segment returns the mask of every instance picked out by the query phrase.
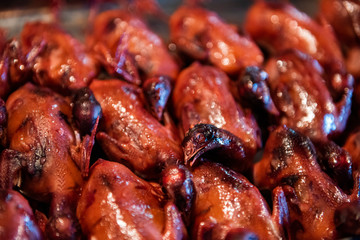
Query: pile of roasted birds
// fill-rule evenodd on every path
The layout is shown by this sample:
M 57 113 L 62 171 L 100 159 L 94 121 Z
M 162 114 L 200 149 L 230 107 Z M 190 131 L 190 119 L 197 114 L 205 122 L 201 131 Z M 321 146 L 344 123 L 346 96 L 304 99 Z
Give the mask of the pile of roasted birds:
M 55 22 L 27 22 L 18 37 L 9 40 L 4 30 L 0 35 L 0 139 L 1 147 L 0 170 L 0 239 L 204 239 L 223 240 L 246 239 L 324 239 L 355 238 L 360 236 L 360 110 L 360 2 L 355 0 L 320 0 L 318 13 L 313 19 L 286 1 L 255 1 L 247 12 L 243 26 L 235 26 L 208 9 L 199 1 L 188 1 L 167 17 L 155 2 L 147 0 L 125 2 L 117 9 L 100 11 L 100 1 L 93 1 L 84 43 L 76 40 Z M 146 11 L 166 21 L 169 27 L 169 43 L 155 33 L 145 19 Z

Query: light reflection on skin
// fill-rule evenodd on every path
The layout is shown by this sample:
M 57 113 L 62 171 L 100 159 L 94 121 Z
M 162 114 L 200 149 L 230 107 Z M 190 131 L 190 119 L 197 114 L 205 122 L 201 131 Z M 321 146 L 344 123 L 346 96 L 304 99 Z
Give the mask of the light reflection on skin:
M 174 107 L 178 118 L 184 123 L 182 130 L 186 133 L 193 125 L 200 123 L 212 124 L 218 128 L 222 128 L 232 133 L 242 140 L 251 151 L 257 148 L 257 144 L 261 145 L 257 133 L 258 126 L 250 114 L 244 112 L 236 103 L 228 87 L 229 79 L 222 71 L 215 67 L 208 66 L 204 66 L 198 63 L 194 63 L 189 67 L 181 72 L 179 77 L 174 87 L 173 96 Z M 184 111 L 192 113 L 185 115 Z
M 247 66 L 259 66 L 263 61 L 263 56 L 256 44 L 246 37 L 240 36 L 235 28 L 225 22 L 214 12 L 198 7 L 190 7 L 182 6 L 171 16 L 170 25 L 171 37 L 172 41 L 179 45 L 179 49 L 189 54 L 196 59 L 200 59 L 199 55 L 203 58 L 208 58 L 211 63 L 226 72 L 232 74 L 237 73 Z M 182 40 L 186 38 L 187 42 Z M 197 46 L 196 50 L 193 45 Z
M 245 29 L 254 40 L 260 43 L 274 53 L 280 53 L 288 49 L 296 49 L 307 53 L 320 62 L 323 67 L 332 68 L 344 68 L 342 53 L 337 43 L 335 35 L 326 27 L 314 20 L 304 13 L 298 10 L 288 2 L 282 2 L 275 5 L 269 2 L 259 1 L 252 6 L 249 10 L 245 22 Z M 332 72 L 334 69 L 330 69 Z
M 109 214 L 111 215 L 115 215 L 116 222 L 117 224 L 120 228 L 121 233 L 134 239 L 140 239 L 141 237 L 133 225 L 129 225 L 124 221 L 124 217 L 118 205 L 117 205 L 115 197 L 114 197 L 112 192 L 109 192 L 106 198 L 106 202 L 105 199 L 103 202 L 108 205 L 111 209 L 113 211 Z M 109 239 L 113 239 L 115 237 L 109 236 Z M 109 231 L 108 234 L 109 234 L 113 233 Z M 113 219 L 115 218 L 111 217 L 109 218 Z
M 94 39 L 94 45 L 100 44 L 111 51 L 112 57 L 116 57 L 119 46 L 121 46 L 128 51 L 134 59 L 139 69 L 140 69 L 149 77 L 157 75 L 165 75 L 175 79 L 178 73 L 178 66 L 168 52 L 166 46 L 160 37 L 150 30 L 143 21 L 128 12 L 120 10 L 110 10 L 96 16 L 93 35 Z M 108 29 L 109 24 L 114 28 L 112 29 Z
M 337 132 L 342 132 L 345 125 L 344 119 L 347 119 L 349 112 L 349 103 L 346 99 L 351 98 L 351 92 L 345 93 L 341 102 L 334 102 L 329 90 L 323 77 L 323 71 L 319 66 L 318 62 L 309 56 L 297 51 L 288 51 L 276 58 L 271 58 L 266 66 L 266 70 L 269 74 L 269 83 L 270 91 L 275 92 L 273 96 L 274 103 L 282 113 L 281 122 L 313 139 L 326 139 L 328 135 Z
M 322 170 L 319 164 L 314 146 L 310 139 L 284 126 L 280 126 L 270 134 L 261 162 L 256 163 L 254 171 L 256 185 L 264 189 L 272 189 L 276 186 L 282 185 L 286 187 L 286 199 L 289 204 L 290 224 L 299 224 L 299 230 L 290 233 L 296 235 L 296 239 L 332 239 L 336 238 L 336 232 L 334 224 L 334 212 L 338 207 L 347 202 L 357 200 L 357 190 L 348 195 Z
M 212 230 L 212 237 L 217 236 L 226 236 L 227 232 L 236 229 L 241 228 L 252 231 L 258 235 L 259 239 L 281 239 L 281 233 L 279 233 L 279 227 L 277 221 L 272 221 L 272 217 L 264 200 L 256 187 L 247 181 L 245 177 L 241 176 L 209 162 L 205 162 L 194 170 L 193 175 L 194 182 L 197 195 L 193 210 L 194 216 L 194 226 L 193 230 L 195 234 L 199 234 L 196 239 L 203 239 L 204 237 L 201 232 L 203 228 Z

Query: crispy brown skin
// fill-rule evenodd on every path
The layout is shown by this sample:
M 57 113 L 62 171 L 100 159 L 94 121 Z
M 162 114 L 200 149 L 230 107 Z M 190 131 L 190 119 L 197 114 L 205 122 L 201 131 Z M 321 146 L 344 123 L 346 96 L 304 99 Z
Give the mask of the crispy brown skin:
M 231 74 L 235 74 L 247 66 L 258 66 L 262 64 L 263 60 L 263 56 L 259 48 L 249 38 L 239 35 L 234 27 L 226 23 L 214 12 L 199 7 L 189 6 L 182 6 L 172 14 L 170 21 L 170 39 L 176 44 L 179 49 L 189 55 L 193 58 L 199 60 L 207 60 L 227 73 Z
M 4 37 L 2 40 L 1 38 L 5 36 L 1 36 L 1 28 L 0 31 L 0 98 L 6 99 L 11 92 L 18 87 L 28 81 L 29 73 L 30 73 L 28 65 L 26 61 L 26 57 L 23 52 L 20 42 L 16 39 L 13 39 L 6 42 Z
M 24 175 L 25 179 L 30 179 L 22 182 L 22 188 L 24 192 L 38 199 L 44 200 L 45 197 L 52 193 L 64 191 L 80 186 L 82 182 L 79 170 L 70 155 L 70 147 L 75 144 L 74 133 L 72 129 L 63 117 L 71 119 L 71 109 L 69 104 L 60 96 L 48 89 L 35 86 L 31 84 L 27 84 L 15 92 L 10 96 L 6 103 L 6 107 L 8 111 L 8 128 L 9 148 L 20 152 L 33 158 L 34 162 L 34 176 Z
M 356 78 L 354 93 L 354 103 L 358 105 L 352 109 L 357 109 L 357 117 L 360 116 L 359 110 L 358 112 L 360 101 L 360 83 L 359 85 L 360 71 L 359 67 L 360 61 L 360 3 L 355 0 L 321 0 L 320 3 L 320 13 L 328 22 L 334 30 L 341 43 L 341 46 L 344 50 L 346 58 L 346 62 L 347 70 Z
M 334 71 L 344 67 L 342 54 L 337 41 L 333 33 L 326 28 L 317 23 L 304 13 L 298 11 L 295 7 L 288 3 L 279 1 L 275 2 L 258 1 L 249 9 L 245 22 L 245 29 L 254 40 L 259 43 L 264 45 L 274 52 L 278 53 L 288 49 L 297 49 L 310 55 L 314 58 L 319 61 L 321 65 L 329 67 L 339 65 Z
M 188 237 L 179 212 L 171 202 L 166 204 L 165 197 L 159 185 L 155 184 L 151 184 L 138 177 L 122 164 L 107 161 L 99 159 L 92 168 L 88 182 L 85 185 L 77 209 L 77 215 L 81 224 L 83 231 L 88 238 L 105 239 L 142 239 L 150 240 L 167 239 L 180 240 Z
M 255 184 L 261 188 L 272 189 L 279 185 L 283 186 L 289 207 L 290 219 L 290 227 L 291 239 L 332 239 L 338 237 L 334 222 L 334 212 L 338 207 L 347 202 L 354 201 L 358 201 L 358 183 L 356 183 L 352 195 L 346 195 L 334 182 L 330 177 L 323 172 L 317 162 L 314 146 L 308 138 L 284 126 L 280 126 L 272 132 L 265 147 L 265 151 L 263 157 L 259 163 L 255 164 L 254 173 Z
M 61 96 L 46 88 L 38 87 L 28 83 L 10 95 L 6 103 L 8 114 L 8 128 L 9 150 L 4 150 L 1 165 L 2 186 L 9 186 L 13 183 L 12 179 L 17 179 L 17 172 L 21 170 L 21 178 L 20 187 L 23 193 L 31 198 L 50 204 L 48 231 L 49 237 L 53 238 L 53 234 L 66 238 L 74 237 L 76 233 L 76 222 L 74 214 L 79 190 L 83 182 L 80 170 L 80 160 L 75 155 L 71 154 L 77 146 L 73 129 L 68 123 L 71 118 L 71 106 Z
M 28 56 L 28 60 L 34 74 L 34 81 L 41 86 L 49 87 L 56 91 L 64 94 L 68 94 L 72 91 L 87 86 L 98 72 L 97 64 L 93 56 L 86 51 L 82 43 L 63 31 L 60 27 L 55 24 L 36 22 L 25 24 L 21 37 L 21 41 L 24 51 Z
M 345 88 L 339 100 L 334 100 L 330 93 L 322 76 L 322 71 L 317 61 L 306 55 L 297 51 L 287 51 L 280 55 L 269 60 L 265 68 L 269 75 L 268 85 L 275 105 L 280 112 L 280 124 L 284 124 L 291 128 L 304 134 L 312 139 L 323 140 L 340 133 L 345 129 L 346 123 L 351 111 L 351 106 L 352 88 Z
M 320 10 L 321 16 L 325 18 L 335 31 L 335 32 L 341 43 L 349 46 L 358 45 L 360 42 L 360 25 L 359 21 L 360 15 L 360 5 L 358 1 L 354 0 L 320 0 Z
M 183 155 L 180 143 L 172 130 L 163 125 L 159 122 L 144 108 L 143 99 L 141 95 L 141 90 L 137 87 L 119 80 L 96 80 L 89 86 L 93 92 L 102 109 L 103 117 L 99 127 L 99 132 L 97 135 L 97 139 L 110 159 L 124 163 L 137 173 L 147 178 L 158 178 L 161 171 L 165 164 L 183 162 Z
M 150 30 L 143 21 L 134 14 L 132 14 L 124 10 L 111 10 L 99 14 L 95 19 L 92 33 L 88 40 L 88 45 L 92 48 L 98 48 L 98 53 L 102 53 L 102 58 L 107 58 L 109 57 L 114 59 L 112 71 L 116 72 L 116 68 L 123 64 L 119 61 L 125 59 L 116 59 L 118 54 L 129 53 L 131 58 L 133 58 L 138 67 L 145 73 L 146 77 L 152 77 L 160 75 L 169 77 L 175 79 L 179 70 L 177 65 L 168 52 L 166 46 L 163 42 L 160 37 Z M 104 55 L 104 52 L 108 52 L 109 56 Z M 109 61 L 108 59 L 103 59 L 104 62 Z M 123 51 L 119 52 L 120 48 Z
M 248 11 L 245 23 L 245 29 L 254 40 L 265 47 L 273 54 L 280 54 L 287 50 L 292 50 L 296 49 L 309 55 L 319 62 L 324 69 L 326 83 L 334 98 L 339 98 L 345 90 L 353 88 L 353 77 L 349 75 L 342 54 L 340 47 L 334 34 L 328 26 L 322 25 L 316 22 L 304 13 L 299 11 L 289 3 L 280 1 L 276 2 L 258 1 Z
M 31 208 L 27 200 L 19 193 L 15 191 L 11 190 L 0 190 L 0 226 L 1 224 L 0 237 L 2 239 L 19 239 L 34 240 L 43 239 L 42 234 L 36 222 Z
M 218 164 L 209 162 L 204 162 L 192 171 L 196 194 L 193 210 L 192 239 L 214 239 L 218 240 L 223 239 L 228 239 L 231 232 L 237 229 L 243 229 L 255 233 L 259 239 L 282 239 L 284 236 L 280 225 L 271 215 L 265 201 L 257 188 L 249 182 L 246 178 L 239 174 Z M 275 200 L 274 205 L 274 212 L 281 208 L 286 209 L 286 202 L 279 202 Z
M 176 82 L 173 93 L 172 100 L 176 117 L 180 120 L 181 126 L 181 130 L 185 133 L 191 128 L 200 123 L 212 124 L 218 128 L 222 128 L 232 133 L 244 142 L 244 147 L 250 158 L 261 145 L 260 138 L 259 129 L 255 120 L 249 112 L 244 112 L 241 108 L 235 101 L 228 88 L 229 78 L 222 71 L 215 67 L 208 66 L 204 66 L 198 63 L 194 63 L 189 67 L 183 70 Z

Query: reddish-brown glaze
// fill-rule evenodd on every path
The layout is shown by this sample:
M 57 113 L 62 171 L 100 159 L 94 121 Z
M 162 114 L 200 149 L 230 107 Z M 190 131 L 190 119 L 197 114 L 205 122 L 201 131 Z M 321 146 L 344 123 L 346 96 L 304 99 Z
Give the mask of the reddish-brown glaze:
M 0 234 L 0 239 L 17 240 L 17 239 L 36 240 L 43 239 L 42 234 L 36 222 L 34 217 L 33 212 L 27 200 L 19 193 L 15 191 L 11 190 L 0 190 L 0 227 L 1 225 Z
M 351 108 L 351 99 L 353 90 L 350 88 L 345 88 L 340 99 L 336 101 L 333 99 L 322 76 L 322 70 L 317 61 L 308 56 L 297 51 L 288 51 L 278 56 L 269 60 L 265 68 L 269 75 L 268 84 L 270 88 L 272 98 L 281 115 L 280 123 L 285 124 L 291 128 L 316 140 L 325 139 L 329 136 L 339 134 L 344 130 Z
M 333 28 L 337 36 L 342 44 L 351 45 L 356 45 L 360 43 L 360 3 L 355 0 L 320 0 L 320 10 L 321 16 L 323 16 Z
M 0 98 L 6 99 L 11 91 L 18 87 L 26 81 L 28 80 L 29 74 L 29 68 L 26 62 L 26 57 L 23 52 L 21 45 L 17 39 L 13 39 L 5 43 L 2 47 L 2 51 L 0 51 Z
M 321 0 L 320 3 L 320 14 L 328 21 L 335 31 L 338 37 L 341 41 L 341 45 L 343 48 L 345 53 L 347 70 L 356 78 L 355 89 L 355 96 L 354 100 L 358 106 L 360 103 L 360 83 L 359 85 L 360 71 L 359 67 L 360 61 L 360 3 L 355 0 Z M 356 114 L 359 116 L 359 113 Z
M 243 111 L 239 105 L 235 101 L 228 87 L 229 79 L 224 72 L 215 67 L 208 66 L 204 66 L 198 63 L 194 63 L 189 67 L 182 71 L 177 80 L 173 92 L 172 100 L 176 117 L 180 120 L 181 126 L 181 130 L 185 133 L 191 128 L 200 123 L 212 124 L 218 128 L 222 128 L 230 132 L 243 141 L 245 150 L 249 153 L 250 158 L 261 145 L 258 126 L 250 113 Z
M 289 3 L 284 1 L 269 2 L 263 1 L 258 1 L 248 10 L 245 22 L 245 28 L 247 32 L 256 42 L 264 45 L 272 51 L 278 53 L 288 49 L 297 49 L 310 55 L 314 58 L 319 61 L 321 65 L 327 68 L 334 68 L 330 70 L 334 72 L 344 70 L 344 66 L 342 54 L 333 32 L 317 23 L 304 13 L 299 11 Z
M 249 231 L 257 235 L 258 239 L 284 239 L 283 230 L 281 224 L 286 217 L 287 213 L 287 208 L 285 198 L 280 187 L 274 191 L 274 213 L 272 217 L 266 202 L 257 188 L 253 185 L 243 176 L 218 164 L 209 162 L 204 162 L 192 171 L 196 194 L 192 214 L 192 239 L 213 239 L 215 240 L 228 239 L 232 232 L 238 229 Z
M 93 56 L 88 53 L 82 43 L 77 40 L 66 33 L 55 24 L 36 22 L 25 24 L 21 37 L 21 41 L 24 51 L 27 55 L 27 58 L 34 74 L 34 80 L 38 85 L 49 87 L 58 92 L 69 94 L 69 90 L 72 91 L 88 85 L 92 79 L 97 74 L 98 70 L 97 64 Z
M 8 118 L 7 131 L 10 149 L 3 151 L 1 163 L 1 180 L 2 186 L 10 186 L 17 181 L 22 192 L 29 197 L 45 203 L 50 203 L 49 220 L 47 227 L 48 238 L 72 238 L 76 233 L 75 211 L 79 190 L 83 182 L 80 170 L 81 158 L 76 154 L 76 150 L 81 152 L 75 139 L 75 134 L 68 122 L 71 120 L 71 106 L 61 96 L 46 88 L 38 87 L 28 83 L 10 95 L 6 103 L 6 108 L 8 112 Z M 20 171 L 21 178 L 18 177 Z
M 120 161 L 128 166 L 137 173 L 148 178 L 158 178 L 160 172 L 166 163 L 183 162 L 183 157 L 182 150 L 179 141 L 173 131 L 159 122 L 144 108 L 142 93 L 140 89 L 134 85 L 129 84 L 119 80 L 94 80 L 90 87 L 101 106 L 103 117 L 99 127 L 100 132 L 97 135 L 97 139 L 110 159 L 114 161 Z
M 272 189 L 282 184 L 286 196 L 289 207 L 290 219 L 290 233 L 291 239 L 333 239 L 338 236 L 334 223 L 334 212 L 338 207 L 347 202 L 358 200 L 358 182 L 356 185 L 353 194 L 350 196 L 345 194 L 334 182 L 330 177 L 323 172 L 317 162 L 314 146 L 308 138 L 284 126 L 280 126 L 272 131 L 265 147 L 265 151 L 262 160 L 255 165 L 254 172 L 255 184 L 261 188 Z
M 138 177 L 127 168 L 119 163 L 111 162 L 99 159 L 92 168 L 88 182 L 84 186 L 80 200 L 77 209 L 77 215 L 84 233 L 89 239 L 128 239 L 137 240 L 144 239 L 148 240 L 152 239 L 157 240 L 161 239 L 168 240 L 187 239 L 187 234 L 181 216 L 176 207 L 170 202 L 166 203 L 165 198 L 160 186 L 156 184 L 151 184 Z
M 145 73 L 146 77 L 152 77 L 160 75 L 169 77 L 175 79 L 178 73 L 178 67 L 174 60 L 168 52 L 166 47 L 160 37 L 150 30 L 142 20 L 135 15 L 123 10 L 110 10 L 100 14 L 95 18 L 92 35 L 89 38 L 88 45 L 96 50 L 110 73 L 119 75 L 126 78 L 127 75 L 132 75 L 128 78 L 137 78 L 134 72 L 139 70 L 130 68 L 131 62 L 135 62 L 138 68 Z M 139 79 L 127 79 L 140 85 Z
M 213 64 L 229 74 L 236 74 L 247 66 L 258 66 L 262 64 L 263 60 L 263 56 L 259 48 L 249 38 L 239 35 L 234 27 L 224 22 L 216 13 L 199 7 L 191 6 L 182 6 L 170 17 L 170 37 L 179 49 L 197 60 L 203 60 L 207 59 Z

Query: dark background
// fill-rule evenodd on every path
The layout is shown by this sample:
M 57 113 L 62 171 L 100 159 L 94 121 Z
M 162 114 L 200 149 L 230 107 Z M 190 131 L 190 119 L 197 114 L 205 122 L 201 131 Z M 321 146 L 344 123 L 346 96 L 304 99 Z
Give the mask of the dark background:
M 53 0 L 0 0 L 0 10 L 26 9 L 33 8 L 39 8 L 48 6 L 52 4 Z M 240 9 L 247 9 L 251 5 L 254 0 L 212 0 L 205 4 L 210 8 L 219 9 L 229 10 Z M 311 14 L 315 13 L 317 6 L 318 0 L 289 0 L 300 9 L 307 12 Z M 91 0 L 61 0 L 65 6 L 77 6 L 88 7 Z M 181 4 L 181 0 L 158 0 L 158 2 L 168 10 L 174 9 Z M 283 0 L 277 0 L 280 1 L 285 1 Z
M 51 9 L 53 2 L 52 0 L 0 0 L 0 27 L 6 30 L 8 37 L 14 37 L 18 35 L 26 22 L 39 20 L 44 21 L 51 21 L 53 16 Z M 82 40 L 86 27 L 90 5 L 90 2 L 95 0 L 62 0 L 62 5 L 60 13 L 60 22 L 63 27 L 74 36 Z M 215 11 L 224 19 L 228 22 L 233 24 L 237 24 L 240 28 L 247 10 L 255 0 L 208 0 L 206 4 L 207 8 Z M 319 0 L 290 0 L 298 9 L 307 13 L 313 17 L 317 12 L 317 8 Z M 158 0 L 163 10 L 170 15 L 178 7 L 182 4 L 182 0 Z M 167 24 L 159 21 L 151 21 L 150 23 L 153 29 L 166 39 L 168 35 Z M 117 8 L 116 0 L 105 0 L 108 2 L 114 2 L 105 4 L 105 8 Z

